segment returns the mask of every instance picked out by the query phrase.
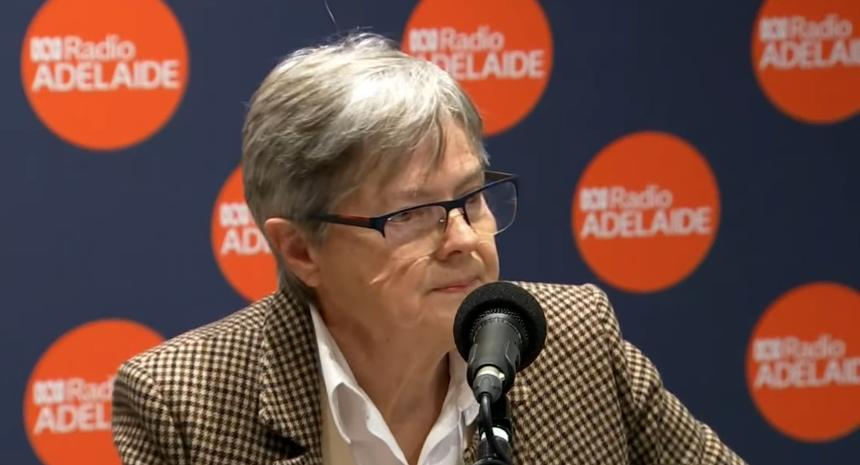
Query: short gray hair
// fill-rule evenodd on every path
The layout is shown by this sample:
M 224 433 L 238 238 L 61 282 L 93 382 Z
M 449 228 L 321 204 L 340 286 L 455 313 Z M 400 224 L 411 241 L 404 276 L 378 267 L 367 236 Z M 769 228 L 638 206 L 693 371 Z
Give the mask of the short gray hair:
M 305 232 L 312 243 L 321 243 L 325 234 L 325 224 L 307 220 L 308 215 L 331 210 L 361 184 L 371 170 L 382 168 L 385 177 L 391 175 L 427 140 L 433 144 L 431 163 L 437 163 L 444 149 L 443 124 L 449 121 L 461 126 L 484 167 L 488 165 L 488 157 L 482 141 L 483 122 L 470 98 L 449 74 L 428 61 L 407 55 L 390 39 L 372 33 L 354 33 L 327 44 L 299 49 L 289 55 L 269 73 L 252 97 L 243 129 L 242 168 L 245 198 L 253 218 L 260 227 L 271 217 L 288 218 Z M 272 250 L 277 262 L 280 288 L 289 288 L 300 300 L 315 301 L 315 294 L 288 270 L 277 251 Z

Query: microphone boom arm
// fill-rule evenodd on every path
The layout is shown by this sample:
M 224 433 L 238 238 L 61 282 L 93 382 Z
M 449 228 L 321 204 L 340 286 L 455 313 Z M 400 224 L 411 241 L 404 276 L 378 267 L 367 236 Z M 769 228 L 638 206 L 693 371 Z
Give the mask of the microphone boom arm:
M 479 417 L 479 434 L 480 440 L 477 450 L 477 461 L 472 465 L 513 465 L 512 454 L 514 439 L 514 429 L 511 410 L 507 397 L 503 395 L 495 402 L 491 403 L 488 394 L 484 394 L 481 399 L 481 411 Z

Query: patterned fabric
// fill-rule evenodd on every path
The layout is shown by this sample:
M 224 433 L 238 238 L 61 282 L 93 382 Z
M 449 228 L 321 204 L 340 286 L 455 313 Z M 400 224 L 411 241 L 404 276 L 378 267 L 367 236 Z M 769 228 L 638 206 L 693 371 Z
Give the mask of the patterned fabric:
M 113 413 L 114 442 L 124 465 L 322 465 L 321 440 L 320 373 L 312 322 L 308 310 L 286 292 L 277 292 L 230 316 L 181 335 L 122 364 L 114 388 Z M 695 419 L 672 394 L 666 391 L 653 364 L 634 347 L 623 340 L 614 312 L 605 294 L 593 285 L 581 286 L 516 282 L 540 300 L 546 314 L 548 333 L 545 347 L 535 363 L 520 373 L 509 395 L 515 426 L 515 464 L 652 465 L 745 464 L 709 427 Z M 463 453 L 466 465 L 475 462 L 476 434 L 470 448 Z

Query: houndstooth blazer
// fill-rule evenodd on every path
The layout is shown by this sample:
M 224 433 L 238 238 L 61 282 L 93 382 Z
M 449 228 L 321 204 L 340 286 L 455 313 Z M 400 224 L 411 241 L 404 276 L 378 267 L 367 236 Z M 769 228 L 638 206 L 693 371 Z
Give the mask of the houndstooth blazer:
M 322 464 L 319 360 L 310 313 L 291 296 L 281 290 L 225 318 L 172 339 L 123 363 L 114 384 L 112 419 L 114 444 L 124 465 L 305 465 Z M 677 398 L 663 388 L 658 372 L 645 356 L 622 338 L 614 312 L 605 294 L 596 287 L 518 282 L 541 302 L 547 316 L 547 342 L 539 358 L 519 375 L 509 395 L 515 428 L 514 461 L 517 465 L 561 464 L 604 465 L 656 465 L 743 464 L 743 460 L 727 447 L 709 427 L 695 419 Z M 474 463 L 477 438 L 475 434 L 463 455 L 466 465 Z

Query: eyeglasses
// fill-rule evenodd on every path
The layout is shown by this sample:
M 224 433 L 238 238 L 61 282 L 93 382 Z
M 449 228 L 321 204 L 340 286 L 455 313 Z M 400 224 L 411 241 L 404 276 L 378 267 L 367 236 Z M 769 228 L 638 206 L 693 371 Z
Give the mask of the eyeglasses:
M 518 179 L 516 175 L 491 171 L 486 171 L 485 175 L 487 182 L 481 187 L 457 199 L 429 203 L 410 207 L 376 217 L 366 217 L 346 215 L 321 214 L 311 215 L 309 219 L 332 223 L 374 229 L 380 232 L 397 258 L 416 258 L 432 254 L 440 245 L 448 226 L 451 210 L 458 210 L 480 239 L 489 238 L 506 230 L 514 222 L 517 207 Z

